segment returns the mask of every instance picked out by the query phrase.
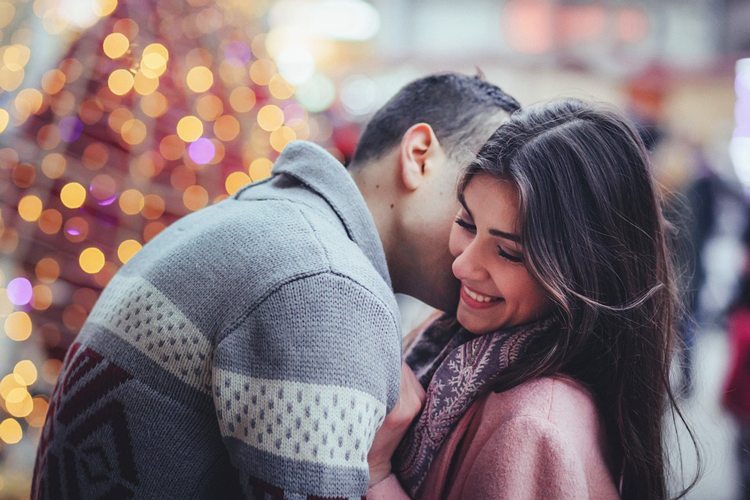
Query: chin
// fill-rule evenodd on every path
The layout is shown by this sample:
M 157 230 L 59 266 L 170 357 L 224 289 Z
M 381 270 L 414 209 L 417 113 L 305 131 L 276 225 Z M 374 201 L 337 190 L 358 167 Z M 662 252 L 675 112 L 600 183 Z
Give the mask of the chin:
M 480 320 L 472 313 L 465 311 L 465 307 L 460 307 L 459 305 L 457 312 L 456 317 L 460 325 L 470 332 L 476 335 L 483 335 L 498 329 L 499 326 L 488 325 L 486 322 Z

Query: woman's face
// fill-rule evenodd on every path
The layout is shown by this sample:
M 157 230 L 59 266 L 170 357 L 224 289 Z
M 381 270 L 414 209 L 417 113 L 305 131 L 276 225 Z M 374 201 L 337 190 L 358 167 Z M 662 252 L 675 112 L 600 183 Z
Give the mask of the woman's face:
M 457 312 L 457 320 L 468 330 L 476 334 L 482 334 L 529 322 L 548 313 L 552 305 L 538 282 L 531 277 L 525 265 L 524 251 L 519 242 L 520 229 L 517 225 L 518 205 L 519 201 L 517 189 L 512 183 L 495 179 L 485 175 L 480 175 L 471 180 L 460 199 L 462 206 L 451 232 L 449 244 L 451 253 L 455 258 L 452 267 L 453 273 L 461 282 L 460 300 Z

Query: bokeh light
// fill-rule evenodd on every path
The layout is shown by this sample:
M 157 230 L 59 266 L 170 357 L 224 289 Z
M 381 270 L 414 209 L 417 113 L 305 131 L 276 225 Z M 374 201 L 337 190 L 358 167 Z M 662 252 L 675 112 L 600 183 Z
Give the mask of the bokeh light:
M 63 204 L 68 208 L 72 209 L 79 208 L 85 202 L 86 196 L 86 189 L 80 184 L 76 182 L 72 182 L 65 185 L 60 192 L 60 197 Z
M 105 261 L 105 257 L 102 251 L 95 247 L 89 247 L 82 251 L 79 258 L 79 263 L 82 270 L 89 274 L 94 274 L 100 271 L 104 267 Z
M 126 36 L 121 33 L 111 33 L 104 39 L 103 46 L 103 50 L 106 55 L 112 59 L 116 59 L 124 55 L 128 50 L 130 46 L 130 42 Z
M 32 323 L 28 314 L 23 311 L 17 311 L 10 314 L 5 318 L 4 325 L 5 334 L 12 340 L 17 341 L 24 341 L 30 337 L 32 330 Z
M 142 247 L 142 246 L 138 241 L 130 239 L 122 242 L 119 246 L 117 252 L 118 257 L 123 264 L 127 263 Z
M 18 306 L 28 304 L 32 297 L 32 286 L 29 280 L 22 277 L 11 279 L 7 286 L 7 295 L 9 300 L 14 304 Z
M 13 418 L 8 418 L 0 422 L 0 439 L 7 444 L 14 444 L 19 442 L 23 436 L 23 431 L 18 421 Z
M 42 213 L 43 207 L 42 201 L 38 196 L 32 195 L 27 195 L 22 198 L 19 203 L 18 208 L 19 215 L 25 220 L 29 222 L 34 222 L 38 220 Z
M 187 116 L 180 119 L 177 125 L 177 134 L 180 139 L 185 142 L 192 142 L 200 138 L 203 133 L 203 125 L 199 118 L 192 116 Z

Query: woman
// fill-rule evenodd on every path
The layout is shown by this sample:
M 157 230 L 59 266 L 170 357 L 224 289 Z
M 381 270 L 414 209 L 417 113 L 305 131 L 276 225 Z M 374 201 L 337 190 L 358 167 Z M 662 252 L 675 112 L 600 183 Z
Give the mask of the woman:
M 459 185 L 460 210 L 450 238 L 454 274 L 462 283 L 456 326 L 445 316 L 428 327 L 417 339 L 406 357 L 417 378 L 405 369 L 402 399 L 421 402 L 418 380 L 427 388 L 425 408 L 405 435 L 391 461 L 389 455 L 404 426 L 386 421 L 370 454 L 372 480 L 368 498 L 477 499 L 493 498 L 598 499 L 667 499 L 662 431 L 662 415 L 673 398 L 667 378 L 672 355 L 676 294 L 664 220 L 644 147 L 635 130 L 617 115 L 573 99 L 515 113 L 487 142 Z

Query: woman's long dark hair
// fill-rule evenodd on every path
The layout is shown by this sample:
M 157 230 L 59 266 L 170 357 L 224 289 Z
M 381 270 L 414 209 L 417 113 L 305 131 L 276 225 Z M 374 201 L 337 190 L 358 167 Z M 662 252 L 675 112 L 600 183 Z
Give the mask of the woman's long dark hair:
M 562 373 L 579 380 L 593 392 L 603 421 L 613 476 L 622 479 L 622 499 L 661 500 L 668 498 L 663 443 L 663 417 L 668 409 L 676 409 L 669 379 L 678 304 L 672 260 L 667 244 L 669 227 L 663 216 L 645 148 L 637 132 L 618 114 L 575 100 L 569 100 L 516 112 L 490 139 L 468 168 L 458 188 L 461 193 L 471 181 L 481 182 L 485 176 L 515 183 L 519 193 L 519 223 L 525 263 L 531 275 L 541 284 L 555 304 L 562 326 L 561 334 L 538 345 L 535 354 L 518 363 L 497 390 L 504 390 L 534 377 Z

